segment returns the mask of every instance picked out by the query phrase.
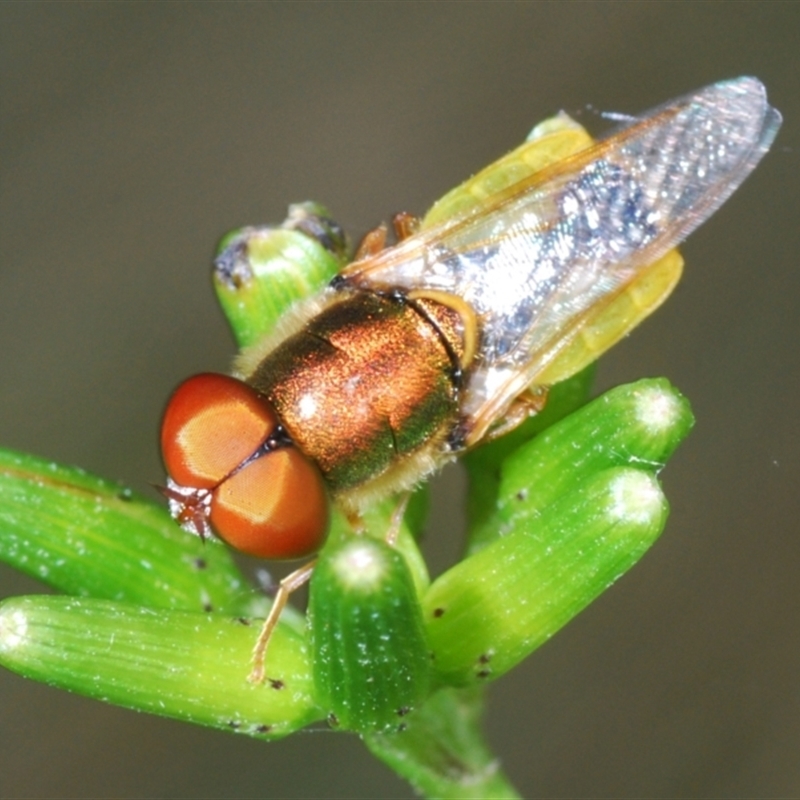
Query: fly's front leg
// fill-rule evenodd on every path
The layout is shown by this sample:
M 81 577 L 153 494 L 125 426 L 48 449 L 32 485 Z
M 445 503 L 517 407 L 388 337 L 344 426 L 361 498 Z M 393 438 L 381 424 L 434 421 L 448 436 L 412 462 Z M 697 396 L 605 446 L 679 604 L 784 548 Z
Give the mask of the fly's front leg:
M 398 500 L 390 518 L 388 527 L 384 539 L 391 547 L 395 545 L 399 536 L 401 525 L 412 493 L 411 489 L 400 493 Z M 367 525 L 360 511 L 356 508 L 345 505 L 340 507 L 355 535 L 362 536 L 367 534 Z
M 407 490 L 402 493 L 392 514 L 387 532 L 385 536 L 385 540 L 392 548 L 396 545 L 405 513 L 412 494 L 411 490 Z
M 291 573 L 281 580 L 273 604 L 260 632 L 252 653 L 252 669 L 248 678 L 251 683 L 258 684 L 263 683 L 265 676 L 265 663 L 268 645 L 275 628 L 292 592 L 304 585 L 310 578 L 317 562 L 316 558 L 299 569 Z

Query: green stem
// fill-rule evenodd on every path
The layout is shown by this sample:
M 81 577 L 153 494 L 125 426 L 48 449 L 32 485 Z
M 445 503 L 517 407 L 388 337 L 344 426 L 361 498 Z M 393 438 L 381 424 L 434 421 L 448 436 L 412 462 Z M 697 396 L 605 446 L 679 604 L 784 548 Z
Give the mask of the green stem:
M 422 797 L 450 800 L 497 800 L 521 797 L 502 772 L 499 762 L 484 742 L 480 729 L 483 707 L 483 692 L 482 688 L 462 689 L 447 688 L 436 693 L 409 720 L 408 729 L 398 733 L 369 734 L 363 739 L 372 753 L 409 782 Z

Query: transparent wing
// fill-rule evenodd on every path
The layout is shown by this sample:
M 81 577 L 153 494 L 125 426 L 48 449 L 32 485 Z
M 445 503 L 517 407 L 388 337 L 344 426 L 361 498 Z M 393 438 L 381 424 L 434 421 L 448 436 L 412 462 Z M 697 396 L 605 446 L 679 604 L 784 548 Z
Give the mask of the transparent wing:
M 491 197 L 481 207 L 417 235 L 369 259 L 350 265 L 342 274 L 348 283 L 376 288 L 429 289 L 451 293 L 467 300 L 477 313 L 481 331 L 477 356 L 469 375 L 462 406 L 466 432 L 477 431 L 477 439 L 545 369 L 578 332 L 589 312 L 618 295 L 644 268 L 674 247 L 714 212 L 740 184 L 767 151 L 781 123 L 780 115 L 768 105 L 764 87 L 756 78 L 744 77 L 719 83 L 658 108 L 590 148 L 541 171 Z

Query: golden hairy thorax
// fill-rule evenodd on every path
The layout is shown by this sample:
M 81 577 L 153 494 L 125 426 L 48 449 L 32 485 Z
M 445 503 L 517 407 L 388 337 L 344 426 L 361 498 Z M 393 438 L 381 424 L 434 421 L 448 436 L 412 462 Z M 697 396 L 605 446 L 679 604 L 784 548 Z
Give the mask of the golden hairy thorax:
M 394 462 L 404 459 L 432 441 L 441 441 L 454 425 L 458 414 L 458 358 L 462 346 L 457 335 L 458 321 L 448 308 L 360 291 L 335 302 L 266 356 L 247 380 L 273 403 L 291 439 L 316 462 L 334 494 L 384 473 Z

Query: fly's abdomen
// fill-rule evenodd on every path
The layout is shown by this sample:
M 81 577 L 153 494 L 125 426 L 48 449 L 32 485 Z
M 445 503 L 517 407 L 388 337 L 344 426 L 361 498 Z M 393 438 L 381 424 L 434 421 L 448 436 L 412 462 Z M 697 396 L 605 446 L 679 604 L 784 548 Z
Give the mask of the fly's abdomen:
M 348 489 L 382 474 L 398 460 L 417 451 L 433 439 L 444 436 L 454 425 L 458 412 L 457 357 L 462 343 L 451 340 L 453 326 L 444 328 L 403 299 L 364 292 L 351 295 L 317 315 L 303 330 L 285 341 L 263 359 L 247 381 L 273 403 L 282 422 L 295 444 L 317 463 L 333 492 Z M 441 314 L 455 314 L 442 306 Z

